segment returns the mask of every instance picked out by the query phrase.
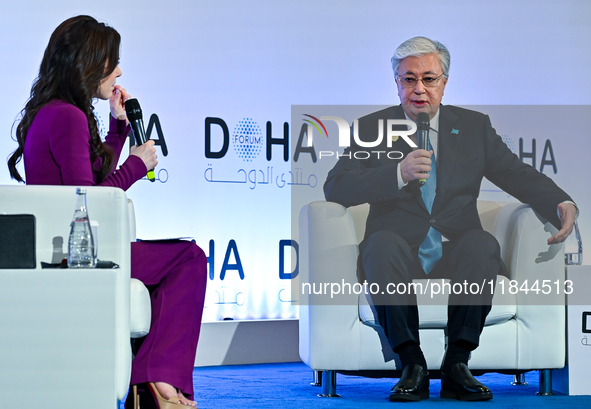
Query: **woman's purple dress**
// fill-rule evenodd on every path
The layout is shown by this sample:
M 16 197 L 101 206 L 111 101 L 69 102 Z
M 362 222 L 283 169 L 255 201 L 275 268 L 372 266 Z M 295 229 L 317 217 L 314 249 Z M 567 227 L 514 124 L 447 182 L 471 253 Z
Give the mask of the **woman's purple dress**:
M 133 242 L 131 246 L 131 276 L 140 280 L 151 290 L 152 321 L 150 330 L 133 362 L 131 384 L 150 382 L 166 382 L 178 388 L 192 399 L 193 395 L 192 373 L 200 329 L 207 278 L 205 253 L 192 242 Z M 90 134 L 85 114 L 75 106 L 55 99 L 39 111 L 28 131 L 24 151 L 25 181 L 30 185 L 114 186 L 126 190 L 135 182 L 146 175 L 147 169 L 140 157 L 130 155 L 120 168 L 112 172 L 102 183 L 97 183 L 91 168 L 100 166 L 99 160 L 91 165 L 90 152 Z M 104 143 L 113 149 L 115 164 L 118 160 L 122 149 L 125 145 L 130 128 L 125 122 L 111 117 L 110 129 Z

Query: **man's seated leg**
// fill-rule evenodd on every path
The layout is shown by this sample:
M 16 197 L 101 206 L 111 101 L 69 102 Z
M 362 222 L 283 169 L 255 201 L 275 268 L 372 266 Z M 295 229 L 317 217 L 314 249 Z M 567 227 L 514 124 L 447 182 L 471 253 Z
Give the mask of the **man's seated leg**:
M 410 283 L 420 266 L 410 247 L 400 236 L 390 231 L 379 231 L 367 238 L 360 246 L 363 271 L 365 275 L 359 278 L 367 280 L 369 284 L 377 283 L 380 289 L 377 294 L 372 294 L 372 302 L 375 308 L 378 321 L 383 328 L 389 342 L 393 349 L 399 356 L 401 361 L 403 372 L 399 382 L 391 390 L 390 401 L 416 401 L 429 398 L 429 381 L 426 362 L 419 344 L 418 321 L 418 311 L 416 305 L 416 297 L 412 295 L 388 294 L 387 287 L 389 283 Z
M 474 230 L 466 233 L 452 243 L 446 243 L 442 259 L 432 273 L 434 277 L 449 277 L 452 284 L 460 284 L 463 290 L 458 294 L 452 292 L 449 297 L 448 314 L 448 345 L 442 368 L 442 385 L 441 396 L 447 398 L 456 398 L 462 400 L 487 400 L 493 398 L 490 389 L 483 385 L 472 376 L 467 366 L 470 352 L 478 347 L 479 339 L 487 316 L 490 311 L 493 295 L 490 289 L 494 287 L 497 275 L 505 269 L 501 259 L 499 244 L 492 234 L 482 230 Z M 484 290 L 479 292 L 484 284 Z

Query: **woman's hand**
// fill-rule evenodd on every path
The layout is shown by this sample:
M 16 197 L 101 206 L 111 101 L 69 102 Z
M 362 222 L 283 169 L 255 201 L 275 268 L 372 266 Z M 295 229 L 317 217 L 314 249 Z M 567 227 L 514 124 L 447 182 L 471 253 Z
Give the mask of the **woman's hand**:
M 110 106 L 110 110 L 113 117 L 119 120 L 126 120 L 127 124 L 129 124 L 126 113 L 124 104 L 127 99 L 131 98 L 127 91 L 119 85 L 115 85 L 113 92 L 109 100 Z
M 131 149 L 130 155 L 138 156 L 144 163 L 146 165 L 147 171 L 155 168 L 158 163 L 157 159 L 156 150 L 154 146 L 155 142 L 154 140 L 149 140 L 141 146 L 133 146 Z

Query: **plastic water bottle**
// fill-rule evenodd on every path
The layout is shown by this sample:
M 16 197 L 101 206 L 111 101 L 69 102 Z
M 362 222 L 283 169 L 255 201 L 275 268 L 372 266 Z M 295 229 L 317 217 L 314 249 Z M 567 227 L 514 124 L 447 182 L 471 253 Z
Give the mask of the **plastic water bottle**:
M 69 238 L 68 268 L 94 268 L 96 263 L 94 253 L 94 242 L 87 210 L 86 201 L 86 188 L 77 188 L 77 201 L 76 208 L 72 222 Z

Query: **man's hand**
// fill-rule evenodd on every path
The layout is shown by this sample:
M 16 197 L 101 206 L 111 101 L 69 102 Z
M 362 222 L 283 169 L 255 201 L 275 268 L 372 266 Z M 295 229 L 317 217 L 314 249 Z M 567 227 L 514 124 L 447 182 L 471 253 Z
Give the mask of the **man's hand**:
M 562 227 L 561 230 L 552 237 L 548 239 L 547 243 L 550 245 L 564 242 L 571 233 L 573 229 L 574 224 L 576 215 L 576 208 L 573 204 L 569 203 L 562 203 L 558 205 L 558 209 Z
M 425 179 L 431 176 L 427 173 L 421 173 L 424 172 L 431 172 L 431 157 L 434 151 L 428 151 L 421 149 L 417 149 L 408 154 L 402 162 L 400 162 L 400 169 L 402 178 L 405 183 L 415 180 Z

